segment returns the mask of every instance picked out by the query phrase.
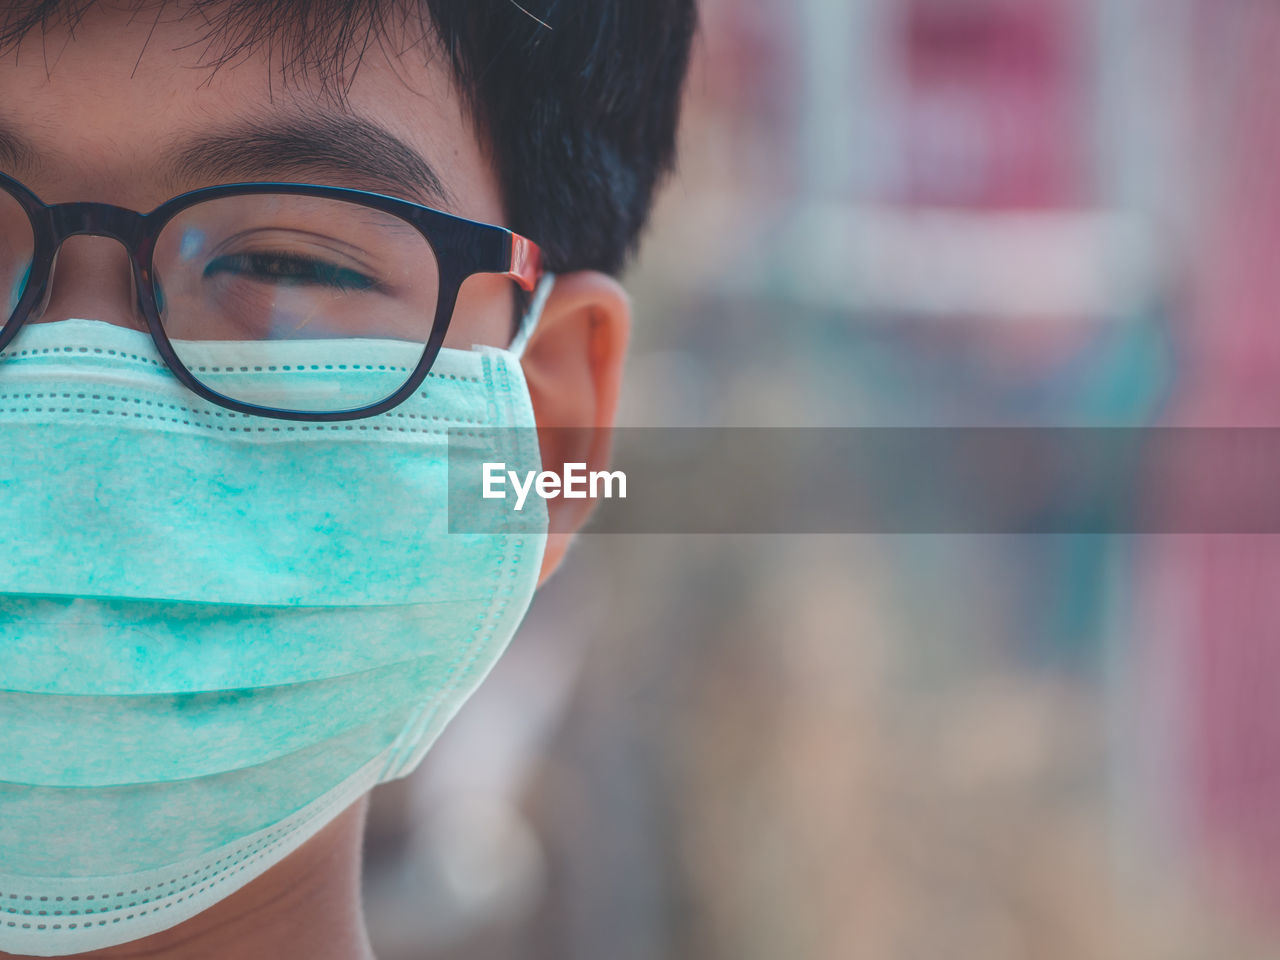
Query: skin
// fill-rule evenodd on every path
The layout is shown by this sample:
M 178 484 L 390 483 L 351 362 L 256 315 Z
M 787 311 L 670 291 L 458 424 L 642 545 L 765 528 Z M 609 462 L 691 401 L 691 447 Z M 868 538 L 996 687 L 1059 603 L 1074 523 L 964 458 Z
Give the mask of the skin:
M 33 144 L 41 157 L 37 169 L 17 175 L 47 203 L 92 200 L 147 211 L 175 194 L 213 182 L 173 182 L 159 175 L 154 149 L 252 116 L 267 119 L 302 107 L 336 109 L 316 84 L 296 81 L 287 86 L 264 50 L 211 71 L 197 65 L 201 48 L 198 27 L 167 8 L 161 18 L 106 9 L 91 10 L 70 37 L 62 27 L 33 35 L 0 60 L 0 115 Z M 360 901 L 361 848 L 366 796 L 290 856 L 233 895 L 178 926 L 145 939 L 78 956 L 101 958 L 305 957 L 309 960 L 372 958 Z M 454 202 L 443 209 L 464 217 L 506 226 L 495 170 L 439 57 L 425 63 L 422 48 L 411 48 L 402 56 L 372 48 L 356 72 L 347 101 L 350 112 L 379 124 L 418 150 L 435 167 Z M 610 276 L 586 271 L 561 275 L 522 361 L 539 426 L 609 426 L 613 423 L 631 307 L 623 288 Z M 61 248 L 47 308 L 30 322 L 86 316 L 145 329 L 134 310 L 125 249 L 108 238 L 74 237 Z M 504 345 L 510 340 L 510 280 L 488 275 L 466 282 L 445 345 L 464 348 L 474 343 Z M 593 471 L 608 465 L 607 429 L 570 438 L 542 432 L 544 462 L 584 460 Z M 542 564 L 540 583 L 554 571 L 591 506 L 582 501 L 549 500 L 553 532 Z M 361 187 L 333 175 L 320 178 L 263 169 L 257 178 Z

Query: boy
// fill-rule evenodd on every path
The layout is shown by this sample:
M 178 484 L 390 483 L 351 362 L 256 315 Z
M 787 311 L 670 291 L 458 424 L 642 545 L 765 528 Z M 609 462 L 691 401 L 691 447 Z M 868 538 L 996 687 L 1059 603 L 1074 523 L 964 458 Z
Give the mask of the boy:
M 370 958 L 359 900 L 360 840 L 368 788 L 411 770 L 508 641 L 533 592 L 563 558 L 568 535 L 586 518 L 582 501 L 550 500 L 528 526 L 475 537 L 443 527 L 447 427 L 476 441 L 463 455 L 538 464 L 521 428 L 612 424 L 630 312 L 616 279 L 643 227 L 656 185 L 672 164 L 678 107 L 695 19 L 692 0 L 497 0 L 374 2 L 32 3 L 6 4 L 0 39 L 0 290 L 10 310 L 0 336 L 0 487 L 13 494 L 0 509 L 9 561 L 0 577 L 0 954 L 8 956 Z M 544 431 L 540 459 L 605 468 L 605 444 L 578 449 Z

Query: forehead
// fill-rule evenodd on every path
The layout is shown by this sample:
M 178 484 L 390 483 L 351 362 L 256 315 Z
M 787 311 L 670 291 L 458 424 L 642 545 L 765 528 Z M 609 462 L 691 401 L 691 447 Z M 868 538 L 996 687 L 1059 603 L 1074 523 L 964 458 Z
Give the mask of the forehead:
M 23 179 L 47 202 L 94 199 L 146 210 L 177 192 L 226 180 L 187 173 L 175 178 L 163 159 L 204 138 L 230 130 L 288 128 L 301 118 L 356 119 L 371 124 L 416 152 L 433 168 L 446 190 L 449 212 L 489 222 L 502 222 L 496 179 L 446 63 L 421 36 L 374 38 L 339 78 L 282 67 L 284 49 L 276 43 L 256 45 L 213 67 L 207 19 L 162 7 L 158 12 L 133 12 L 95 4 L 72 29 L 62 25 L 34 31 L 0 56 L 0 123 L 31 145 L 35 161 Z M 330 169 L 324 176 L 281 175 L 231 178 L 297 180 L 372 188 Z M 339 144 L 349 156 L 360 157 L 359 135 L 355 133 Z M 305 145 L 296 159 L 300 165 L 307 161 Z

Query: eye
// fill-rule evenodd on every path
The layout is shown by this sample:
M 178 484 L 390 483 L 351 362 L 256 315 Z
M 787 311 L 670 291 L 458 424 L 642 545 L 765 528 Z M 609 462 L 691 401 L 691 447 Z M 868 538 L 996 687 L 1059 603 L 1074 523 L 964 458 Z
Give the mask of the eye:
M 293 286 L 322 286 L 338 290 L 365 290 L 378 286 L 377 280 L 357 271 L 322 261 L 283 253 L 263 252 L 227 254 L 212 260 L 202 272 L 207 279 L 221 273 L 239 274 L 258 281 Z

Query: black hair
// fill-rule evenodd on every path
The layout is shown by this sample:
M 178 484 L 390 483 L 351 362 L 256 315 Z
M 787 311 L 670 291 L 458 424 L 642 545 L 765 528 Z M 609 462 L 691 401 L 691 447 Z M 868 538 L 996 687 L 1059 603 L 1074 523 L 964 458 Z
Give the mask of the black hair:
M 681 96 L 696 22 L 695 0 L 412 0 L 179 0 L 185 15 L 195 15 L 208 24 L 204 61 L 215 68 L 266 45 L 278 54 L 285 77 L 310 76 L 340 100 L 362 58 L 378 41 L 395 54 L 417 46 L 423 56 L 444 55 L 498 175 L 510 228 L 542 246 L 546 268 L 559 272 L 589 268 L 617 275 L 632 254 L 648 218 L 655 190 L 673 165 Z M 96 0 L 21 0 L 3 4 L 0 51 L 20 42 L 32 30 L 63 21 L 73 29 Z M 143 0 L 135 5 L 162 13 L 171 0 Z

